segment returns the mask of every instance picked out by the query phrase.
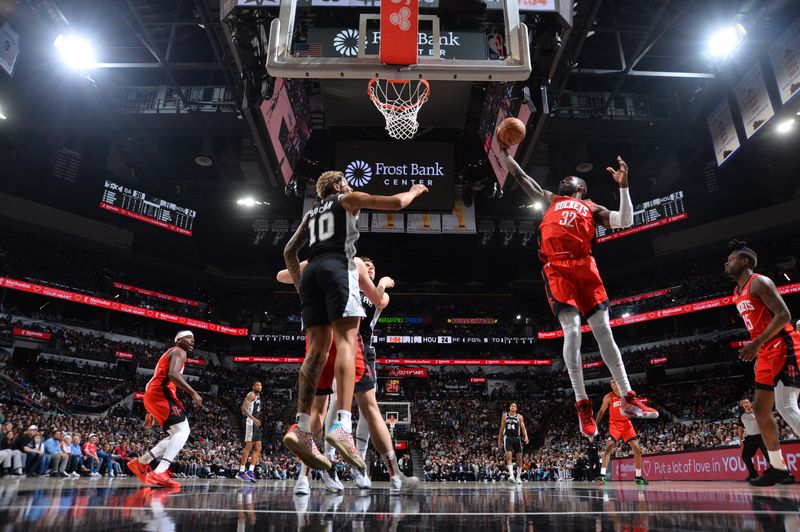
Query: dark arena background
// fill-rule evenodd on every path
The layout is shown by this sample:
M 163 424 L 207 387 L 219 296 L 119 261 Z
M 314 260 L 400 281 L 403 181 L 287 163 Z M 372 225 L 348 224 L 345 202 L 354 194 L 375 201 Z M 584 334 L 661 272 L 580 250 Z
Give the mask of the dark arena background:
M 0 530 L 18 530 L 712 530 L 800 530 L 798 366 L 800 311 L 800 7 L 797 0 L 380 0 L 0 0 Z M 376 357 L 373 388 L 356 396 L 377 398 L 364 471 L 339 451 L 328 470 L 310 472 L 284 443 L 318 421 L 304 411 L 318 381 L 306 370 L 327 354 L 306 346 L 298 290 L 275 277 L 293 261 L 294 232 L 310 234 L 312 244 L 345 238 L 334 216 L 302 221 L 316 203 L 316 181 L 328 170 L 342 171 L 333 191 L 402 197 L 415 184 L 428 189 L 402 211 L 361 210 L 355 221 L 334 197 L 332 211 L 358 228 L 357 256 L 370 258 L 391 300 L 358 345 Z M 587 255 L 546 256 L 556 234 L 568 248 L 579 216 L 608 297 L 585 284 Z M 506 157 L 495 131 L 510 116 L 527 126 L 523 141 L 507 148 L 521 172 Z M 553 315 L 576 316 L 564 294 L 591 298 L 580 325 L 564 325 Z M 566 175 L 585 180 L 574 201 L 549 203 L 560 186 Z M 628 193 L 614 181 L 624 174 L 618 155 L 627 163 L 633 222 L 619 223 Z M 582 372 L 588 399 L 577 404 L 564 353 L 577 379 Z M 610 377 L 626 371 L 634 394 L 611 392 Z M 324 296 L 354 288 L 331 277 L 319 283 Z M 580 215 L 587 199 L 614 211 L 605 225 L 601 213 Z M 368 419 L 353 403 L 352 431 L 361 435 Z M 336 437 L 349 441 L 346 415 L 339 409 Z M 240 465 L 246 441 L 261 452 Z M 731 240 L 746 241 L 748 249 L 731 252 Z

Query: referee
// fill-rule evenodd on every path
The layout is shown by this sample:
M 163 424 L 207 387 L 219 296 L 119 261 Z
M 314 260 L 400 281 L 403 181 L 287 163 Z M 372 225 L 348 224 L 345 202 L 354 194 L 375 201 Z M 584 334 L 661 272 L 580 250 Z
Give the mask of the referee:
M 769 462 L 769 456 L 765 445 L 764 445 L 751 403 L 748 399 L 743 399 L 740 404 L 744 411 L 739 418 L 737 430 L 742 452 L 741 457 L 748 470 L 749 474 L 746 480 L 758 478 L 758 474 L 753 463 L 753 458 L 759 448 L 765 459 Z

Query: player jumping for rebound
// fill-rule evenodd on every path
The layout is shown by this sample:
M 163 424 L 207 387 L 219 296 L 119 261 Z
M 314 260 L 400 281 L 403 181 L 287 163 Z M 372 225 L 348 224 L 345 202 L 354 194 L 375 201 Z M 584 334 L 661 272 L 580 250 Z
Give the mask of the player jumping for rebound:
M 244 446 L 237 478 L 245 482 L 257 482 L 254 471 L 260 457 L 262 444 L 261 418 L 262 408 L 260 394 L 262 390 L 262 383 L 257 381 L 253 384 L 251 392 L 247 394 L 241 406 L 241 411 L 244 417 L 245 431 Z M 247 468 L 248 456 L 250 460 L 249 468 Z
M 351 413 L 355 381 L 356 350 L 360 320 L 365 314 L 360 301 L 358 271 L 354 261 L 356 250 L 355 244 L 359 237 L 357 218 L 362 209 L 393 211 L 404 209 L 428 189 L 422 185 L 413 185 L 409 191 L 391 196 L 374 196 L 361 192 L 354 192 L 342 172 L 328 171 L 319 176 L 316 186 L 319 203 L 306 214 L 297 230 L 284 249 L 285 262 L 301 300 L 303 328 L 307 331 L 309 346 L 298 376 L 297 423 L 291 427 L 284 437 L 284 444 L 308 466 L 315 469 L 328 470 L 332 464 L 316 447 L 311 430 L 311 409 L 319 379 L 333 340 L 338 354 L 334 369 L 338 392 L 336 410 L 338 418 L 324 438 L 339 451 L 345 461 L 363 470 L 367 466 L 358 454 L 353 440 Z M 298 252 L 307 240 L 310 248 L 309 265 L 301 272 Z
M 147 385 L 144 397 L 144 406 L 148 413 L 145 420 L 145 426 L 150 428 L 156 421 L 170 435 L 161 440 L 157 445 L 137 459 L 130 460 L 127 465 L 140 481 L 151 486 L 179 487 L 180 484 L 168 476 L 167 470 L 188 439 L 190 431 L 184 407 L 176 394 L 177 386 L 191 396 L 193 404 L 199 408 L 202 403 L 202 398 L 182 376 L 188 353 L 193 351 L 195 341 L 192 331 L 185 330 L 177 333 L 174 340 L 176 345 L 165 352 L 158 361 L 153 376 Z M 155 470 L 149 470 L 148 463 L 159 458 L 160 462 Z
M 502 414 L 500 427 L 500 431 L 498 437 L 498 447 L 502 447 L 504 451 L 507 466 L 509 473 L 509 482 L 522 484 L 521 476 L 523 463 L 523 444 L 527 445 L 529 441 L 523 416 L 518 413 L 518 408 L 516 403 L 511 403 L 509 407 L 509 411 Z M 513 454 L 516 453 L 518 472 L 517 476 L 514 475 Z
M 633 453 L 635 470 L 635 483 L 641 485 L 649 484 L 642 476 L 642 453 L 638 441 L 638 436 L 629 417 L 624 415 L 622 411 L 622 399 L 620 391 L 616 383 L 612 377 L 610 384 L 612 391 L 605 396 L 601 407 L 597 415 L 596 423 L 598 426 L 608 409 L 609 415 L 609 438 L 602 457 L 602 463 L 599 481 L 605 484 L 608 464 L 613 450 L 617 442 L 621 439 L 628 444 Z
M 796 480 L 788 470 L 783 458 L 778 438 L 778 428 L 772 413 L 773 405 L 795 433 L 800 437 L 800 410 L 797 405 L 800 392 L 800 368 L 796 357 L 800 346 L 800 334 L 792 329 L 790 311 L 770 278 L 753 272 L 757 264 L 757 254 L 743 242 L 734 240 L 730 245 L 732 250 L 725 264 L 725 273 L 737 282 L 733 297 L 733 301 L 753 341 L 741 349 L 739 357 L 742 361 L 751 362 L 755 359 L 755 396 L 753 407 L 763 441 L 768 451 L 770 465 L 759 478 L 748 481 L 755 486 L 771 486 L 777 484 L 793 484 Z
M 522 189 L 534 200 L 544 202 L 546 210 L 540 225 L 540 257 L 545 263 L 543 274 L 550 305 L 560 324 L 564 334 L 563 355 L 575 395 L 581 433 L 591 439 L 598 433 L 591 404 L 585 389 L 580 351 L 581 339 L 581 316 L 585 317 L 598 344 L 602 358 L 619 387 L 622 395 L 622 410 L 625 415 L 646 418 L 658 418 L 658 412 L 642 403 L 631 389 L 620 351 L 614 340 L 609 321 L 608 298 L 591 249 L 597 225 L 615 229 L 628 227 L 633 224 L 633 208 L 628 188 L 628 165 L 618 156 L 619 169 L 606 168 L 620 187 L 620 211 L 611 211 L 584 198 L 588 190 L 586 181 L 574 176 L 565 177 L 560 183 L 556 194 L 543 189 L 535 180 L 528 176 L 509 154 L 505 146 L 501 146 L 503 161 Z

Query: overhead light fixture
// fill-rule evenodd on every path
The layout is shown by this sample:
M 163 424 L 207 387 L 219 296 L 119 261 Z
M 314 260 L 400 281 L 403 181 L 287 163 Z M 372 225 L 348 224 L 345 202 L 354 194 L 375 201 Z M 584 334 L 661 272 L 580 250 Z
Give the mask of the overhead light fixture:
M 7 117 L 1 109 L 0 110 L 0 120 L 6 120 L 7 118 Z
M 62 34 L 57 37 L 53 44 L 66 66 L 75 70 L 86 70 L 95 66 L 96 61 L 94 48 L 88 39 L 73 34 L 65 35 Z
M 522 316 L 519 314 L 517 314 L 516 317 L 517 320 L 521 320 Z
M 713 58 L 724 60 L 731 56 L 739 47 L 743 42 L 746 32 L 744 28 L 740 23 L 732 26 L 726 27 L 718 30 L 712 34 L 708 41 L 708 51 Z
M 785 120 L 778 124 L 776 128 L 776 132 L 780 134 L 785 134 L 790 132 L 794 127 L 796 121 L 793 117 Z
M 248 208 L 251 208 L 257 205 L 269 205 L 269 203 L 256 200 L 252 197 L 246 197 L 236 200 L 237 205 Z
M 213 165 L 213 160 L 206 156 L 197 156 L 194 160 L 196 164 L 202 167 L 209 167 Z
M 787 281 L 791 282 L 791 279 L 785 271 L 783 274 L 783 275 L 786 279 Z
M 543 204 L 542 203 L 537 201 L 533 203 L 532 207 L 534 210 L 541 211 L 543 206 Z
M 589 172 L 593 169 L 593 165 L 592 163 L 584 162 L 585 163 L 581 163 L 576 166 L 576 171 L 583 173 Z
M 622 314 L 622 318 L 627 318 L 632 314 L 625 312 L 627 313 Z

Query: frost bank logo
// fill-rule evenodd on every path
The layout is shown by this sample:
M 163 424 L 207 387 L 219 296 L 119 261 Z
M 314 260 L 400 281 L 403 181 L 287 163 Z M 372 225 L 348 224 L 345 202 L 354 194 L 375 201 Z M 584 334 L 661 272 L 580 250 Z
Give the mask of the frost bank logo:
M 373 175 L 373 171 L 369 164 L 361 160 L 357 160 L 350 163 L 345 170 L 345 175 L 349 184 L 355 187 L 363 187 L 369 183 Z
M 347 57 L 353 57 L 357 55 L 358 51 L 358 31 L 354 29 L 344 29 L 336 34 L 333 42 L 335 50 L 341 55 Z

